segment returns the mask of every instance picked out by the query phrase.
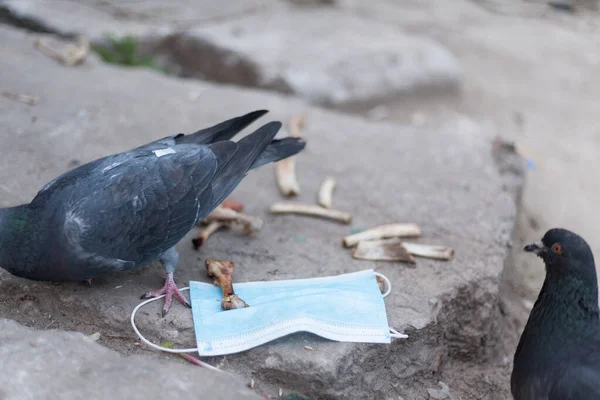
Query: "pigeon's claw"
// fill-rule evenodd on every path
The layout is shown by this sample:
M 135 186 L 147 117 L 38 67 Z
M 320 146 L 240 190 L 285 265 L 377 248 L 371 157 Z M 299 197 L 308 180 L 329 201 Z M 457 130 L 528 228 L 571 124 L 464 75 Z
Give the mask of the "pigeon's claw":
M 162 318 L 166 315 L 170 308 L 173 299 L 173 295 L 184 305 L 189 308 L 191 308 L 190 304 L 177 287 L 174 281 L 172 271 L 166 274 L 165 284 L 161 289 L 153 291 L 148 292 L 142 295 L 142 299 L 154 298 L 165 294 L 165 300 L 162 312 Z

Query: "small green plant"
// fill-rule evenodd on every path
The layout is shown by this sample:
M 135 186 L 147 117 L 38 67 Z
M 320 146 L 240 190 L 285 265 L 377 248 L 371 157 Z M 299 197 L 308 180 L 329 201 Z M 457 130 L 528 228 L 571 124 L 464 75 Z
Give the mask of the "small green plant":
M 139 56 L 138 51 L 139 43 L 138 39 L 130 35 L 124 36 L 119 38 L 113 35 L 107 35 L 108 44 L 95 44 L 92 46 L 93 50 L 101 56 L 104 61 L 108 63 L 136 67 L 148 67 L 162 72 L 166 72 L 163 68 L 159 67 L 152 56 Z

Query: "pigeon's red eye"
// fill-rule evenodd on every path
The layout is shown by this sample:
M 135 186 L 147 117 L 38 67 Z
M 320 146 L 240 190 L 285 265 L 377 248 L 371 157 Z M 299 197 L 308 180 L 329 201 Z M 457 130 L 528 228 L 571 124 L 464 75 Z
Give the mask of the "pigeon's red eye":
M 557 254 L 561 254 L 562 252 L 562 248 L 560 244 L 557 243 L 552 246 L 552 248 L 553 252 Z

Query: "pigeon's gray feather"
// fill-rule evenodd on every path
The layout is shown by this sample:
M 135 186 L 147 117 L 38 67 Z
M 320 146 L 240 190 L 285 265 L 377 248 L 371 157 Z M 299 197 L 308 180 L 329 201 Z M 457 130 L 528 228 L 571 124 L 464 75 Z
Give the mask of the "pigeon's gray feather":
M 115 269 L 129 269 L 152 262 L 181 239 L 197 222 L 203 204 L 208 204 L 212 197 L 211 186 L 218 161 L 214 153 L 204 146 L 180 145 L 164 150 L 169 152 L 138 150 L 106 158 L 79 173 L 74 169 L 38 194 L 30 206 L 41 209 L 42 216 L 56 231 L 58 244 L 69 258 L 63 262 L 74 268 L 67 268 L 60 277 L 51 268 L 35 271 L 36 279 L 57 279 L 80 280 Z
M 306 144 L 303 139 L 295 137 L 288 137 L 278 140 L 272 140 L 271 142 L 263 152 L 252 165 L 251 169 L 254 169 L 266 164 L 279 161 L 295 154 L 302 150 Z
M 179 144 L 209 144 L 221 141 L 227 141 L 232 139 L 237 134 L 259 118 L 267 113 L 267 110 L 257 110 L 241 116 L 233 118 L 208 128 L 203 129 L 191 134 L 185 134 L 181 133 L 160 139 L 142 146 L 136 149 L 142 149 L 151 150 L 161 145 L 173 146 Z
M 267 110 L 258 110 L 223 122 L 211 127 L 203 129 L 191 134 L 185 134 L 181 133 L 160 139 L 137 148 L 136 150 L 152 150 L 164 148 L 166 146 L 173 146 L 181 144 L 203 144 L 207 145 L 230 140 L 243 129 L 268 112 Z M 272 162 L 276 162 L 297 153 L 303 149 L 305 144 L 303 139 L 294 137 L 289 137 L 277 140 L 273 139 L 260 156 L 255 161 L 251 167 L 253 169 Z
M 213 194 L 210 207 L 215 208 L 230 194 L 241 181 L 255 162 L 269 145 L 281 127 L 281 122 L 270 122 L 262 127 L 252 134 L 245 137 L 237 143 L 238 147 L 234 150 L 229 150 L 231 155 L 226 163 L 222 163 L 219 167 L 213 187 Z M 211 149 L 220 145 L 220 142 L 209 146 Z
M 304 142 L 295 138 L 280 140 L 273 140 L 282 124 L 278 122 L 268 123 L 236 143 L 227 140 L 266 112 L 257 111 L 187 136 L 162 139 L 126 152 L 102 158 L 69 171 L 45 185 L 31 203 L 9 209 L 0 209 L 0 265 L 15 275 L 38 280 L 84 280 L 106 272 L 133 269 L 159 259 L 179 242 L 197 223 L 211 212 L 233 191 L 250 169 L 297 153 L 304 148 Z
M 600 343 L 596 342 L 594 345 L 589 344 L 580 349 L 573 349 L 575 353 L 580 353 L 579 364 L 575 365 L 568 365 L 562 375 L 555 383 L 550 391 L 548 399 L 581 400 L 585 400 L 600 399 Z

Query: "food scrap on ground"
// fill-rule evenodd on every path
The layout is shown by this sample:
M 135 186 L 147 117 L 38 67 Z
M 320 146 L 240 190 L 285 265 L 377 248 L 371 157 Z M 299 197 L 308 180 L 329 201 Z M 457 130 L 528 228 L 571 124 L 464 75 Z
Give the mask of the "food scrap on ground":
M 6 91 L 2 91 L 2 95 L 7 98 L 11 100 L 19 101 L 29 105 L 34 105 L 38 103 L 40 97 L 31 95 L 21 94 Z
M 400 239 L 404 237 L 416 237 L 421 235 L 421 230 L 415 223 L 394 223 L 392 224 L 382 225 L 353 234 L 345 237 L 342 243 L 345 248 L 353 248 L 352 257 L 358 259 L 377 261 L 399 261 L 413 264 L 416 262 L 414 256 L 442 260 L 450 260 L 455 252 L 452 248 L 444 246 L 412 243 L 407 243 Z
M 399 261 L 414 264 L 415 260 L 414 258 L 403 245 L 401 239 L 397 238 L 390 238 L 392 239 L 374 240 L 365 240 L 359 241 L 352 253 L 352 257 L 356 259 L 379 261 Z
M 335 189 L 336 183 L 335 179 L 331 177 L 327 177 L 322 183 L 319 190 L 318 195 L 318 203 L 321 207 L 328 208 L 332 208 L 332 197 L 334 189 Z
M 228 198 L 229 199 L 226 199 L 221 203 L 221 207 L 234 210 L 234 211 L 238 212 L 242 212 L 244 209 L 244 205 L 241 203 L 235 201 Z
M 216 221 L 228 223 L 235 225 L 241 225 L 243 228 L 243 233 L 246 235 L 252 235 L 259 231 L 262 227 L 264 222 L 260 217 L 253 216 L 238 212 L 232 209 L 219 206 L 204 219 L 208 221 Z
M 327 209 L 316 205 L 297 202 L 279 202 L 272 205 L 270 209 L 271 213 L 276 214 L 293 214 L 324 218 L 348 224 L 352 221 L 352 216 L 350 213 L 333 209 Z
M 83 62 L 87 56 L 90 50 L 90 40 L 85 36 L 81 35 L 77 37 L 75 44 L 70 45 L 64 50 L 60 51 L 49 45 L 40 38 L 36 39 L 34 42 L 34 46 L 47 56 L 61 63 L 66 66 L 74 66 Z
M 241 212 L 244 208 L 244 205 L 229 199 L 227 199 L 203 220 L 199 224 L 205 226 L 199 235 L 192 239 L 192 243 L 196 251 L 205 243 L 209 236 L 213 234 L 220 229 L 225 227 L 229 228 L 233 226 L 241 226 L 243 234 L 249 236 L 254 234 L 262 228 L 263 224 L 263 220 L 258 217 L 245 214 Z
M 372 240 L 361 240 L 352 252 L 352 256 L 357 259 L 361 259 L 379 261 L 401 261 L 411 263 L 416 262 L 413 256 L 441 260 L 451 260 L 454 251 L 451 247 L 403 242 L 400 238 L 390 238 L 392 239 Z
M 407 251 L 412 255 L 427 258 L 442 260 L 451 260 L 454 252 L 453 248 L 442 246 L 422 244 L 412 243 L 403 242 L 402 244 Z
M 296 178 L 295 167 L 295 157 L 291 156 L 276 163 L 275 170 L 277 184 L 282 194 L 287 197 L 297 196 L 300 192 L 300 188 Z M 299 114 L 292 117 L 289 122 L 289 137 L 300 137 L 300 130 L 304 127 L 305 121 L 304 115 Z
M 421 235 L 421 230 L 415 223 L 395 223 L 393 224 L 381 225 L 358 233 L 347 236 L 343 239 L 343 246 L 349 248 L 357 245 L 360 241 L 384 239 L 398 237 L 415 237 Z
M 213 259 L 207 259 L 205 263 L 208 277 L 214 279 L 214 283 L 220 287 L 223 293 L 223 297 L 221 303 L 222 310 L 228 310 L 248 307 L 250 306 L 237 296 L 234 292 L 232 282 L 233 275 L 235 271 L 235 267 L 233 262 Z
M 219 221 L 212 221 L 204 228 L 198 236 L 192 239 L 192 243 L 196 251 L 207 241 L 208 237 L 223 227 L 228 225 L 224 223 Z

